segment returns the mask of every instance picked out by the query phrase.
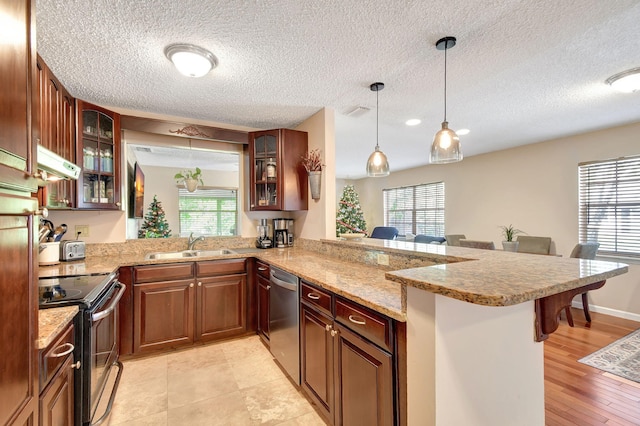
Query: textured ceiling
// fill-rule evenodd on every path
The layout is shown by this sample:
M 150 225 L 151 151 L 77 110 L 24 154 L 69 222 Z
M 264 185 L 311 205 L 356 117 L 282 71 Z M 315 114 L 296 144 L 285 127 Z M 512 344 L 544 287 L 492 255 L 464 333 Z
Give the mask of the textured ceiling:
M 618 94 L 603 83 L 608 76 L 640 65 L 640 0 L 424 0 L 353 0 L 331 1 L 303 0 L 223 1 L 37 0 L 37 51 L 73 96 L 103 105 L 257 128 L 293 127 L 325 106 L 336 110 L 336 176 L 357 178 L 364 175 L 366 160 L 375 146 L 376 133 L 375 94 L 368 85 L 379 80 L 387 86 L 379 93 L 380 147 L 388 156 L 392 171 L 427 164 L 430 144 L 443 118 L 443 84 L 444 54 L 433 46 L 438 39 L 449 34 L 458 38 L 458 46 L 448 51 L 448 120 L 452 129 L 469 128 L 472 133 L 461 138 L 464 155 L 469 156 L 640 120 L 640 93 Z M 196 79 L 180 76 L 162 52 L 171 43 L 194 43 L 215 53 L 220 65 L 205 77 Z M 410 128 L 403 123 L 410 118 L 421 118 L 422 124 Z M 346 115 L 359 105 L 370 109 L 359 115 Z

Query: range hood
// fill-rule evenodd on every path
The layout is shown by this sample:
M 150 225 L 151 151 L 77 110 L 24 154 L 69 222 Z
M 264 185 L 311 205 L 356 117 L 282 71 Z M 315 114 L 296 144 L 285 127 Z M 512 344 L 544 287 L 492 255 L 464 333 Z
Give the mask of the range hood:
M 74 164 L 40 145 L 37 145 L 37 165 L 38 169 L 43 170 L 50 174 L 59 178 L 68 179 L 78 179 L 81 169 L 80 167 Z

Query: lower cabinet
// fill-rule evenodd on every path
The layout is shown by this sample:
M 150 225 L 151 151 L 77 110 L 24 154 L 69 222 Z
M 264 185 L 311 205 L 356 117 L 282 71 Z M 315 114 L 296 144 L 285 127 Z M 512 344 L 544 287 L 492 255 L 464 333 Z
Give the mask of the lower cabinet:
M 397 388 L 394 379 L 394 344 L 393 321 L 380 314 L 303 282 L 301 288 L 301 314 L 300 318 L 301 370 L 302 389 L 316 405 L 329 422 L 336 425 L 397 425 L 395 405 Z
M 74 362 L 74 328 L 71 323 L 51 344 L 41 351 L 39 355 L 40 373 L 40 391 L 39 406 L 40 426 L 61 425 L 74 425 L 74 376 L 76 369 Z
M 133 323 L 133 353 L 138 354 L 192 344 L 197 341 L 209 341 L 244 334 L 247 328 L 246 277 L 245 259 L 227 259 L 221 260 L 160 265 L 134 266 Z

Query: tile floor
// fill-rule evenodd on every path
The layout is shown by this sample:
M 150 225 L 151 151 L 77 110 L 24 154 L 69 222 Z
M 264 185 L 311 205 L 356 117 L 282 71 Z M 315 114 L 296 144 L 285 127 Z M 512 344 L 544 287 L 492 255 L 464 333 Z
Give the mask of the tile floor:
M 252 425 L 325 426 L 324 422 L 307 400 L 285 376 L 256 335 L 244 338 L 145 358 L 123 361 L 124 369 L 116 398 L 107 425 Z

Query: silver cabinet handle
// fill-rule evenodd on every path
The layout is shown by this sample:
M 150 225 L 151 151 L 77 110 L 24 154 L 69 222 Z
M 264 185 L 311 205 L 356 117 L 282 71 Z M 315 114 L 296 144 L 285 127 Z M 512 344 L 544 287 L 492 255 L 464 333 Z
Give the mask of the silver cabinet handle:
M 55 358 L 63 357 L 73 352 L 75 348 L 73 344 L 71 343 L 64 343 L 58 347 L 51 353 L 50 357 Z
M 261 271 L 266 271 L 269 269 L 265 267 L 258 267 L 258 270 Z
M 121 202 L 117 202 L 114 204 L 118 207 L 122 206 L 121 205 Z
M 271 286 L 269 285 L 267 285 L 266 288 L 268 290 L 270 290 Z
M 81 361 L 77 361 L 76 363 L 72 363 L 70 367 L 72 369 L 78 369 L 78 371 L 81 367 Z
M 338 331 L 336 330 L 331 330 L 331 336 L 334 337 L 338 334 Z
M 332 327 L 332 325 L 329 324 L 325 325 L 326 332 L 327 331 L 331 331 Z
M 201 287 L 202 286 L 202 282 L 198 282 L 198 286 Z
M 320 298 L 320 296 L 318 294 L 314 293 L 308 293 L 307 297 L 310 299 L 315 300 L 319 300 Z
M 195 287 L 194 286 L 194 283 L 190 283 L 189 286 L 191 288 Z
M 366 323 L 367 322 L 363 319 L 360 319 L 360 318 L 353 315 L 349 315 L 348 319 L 352 322 L 359 325 L 365 325 Z

